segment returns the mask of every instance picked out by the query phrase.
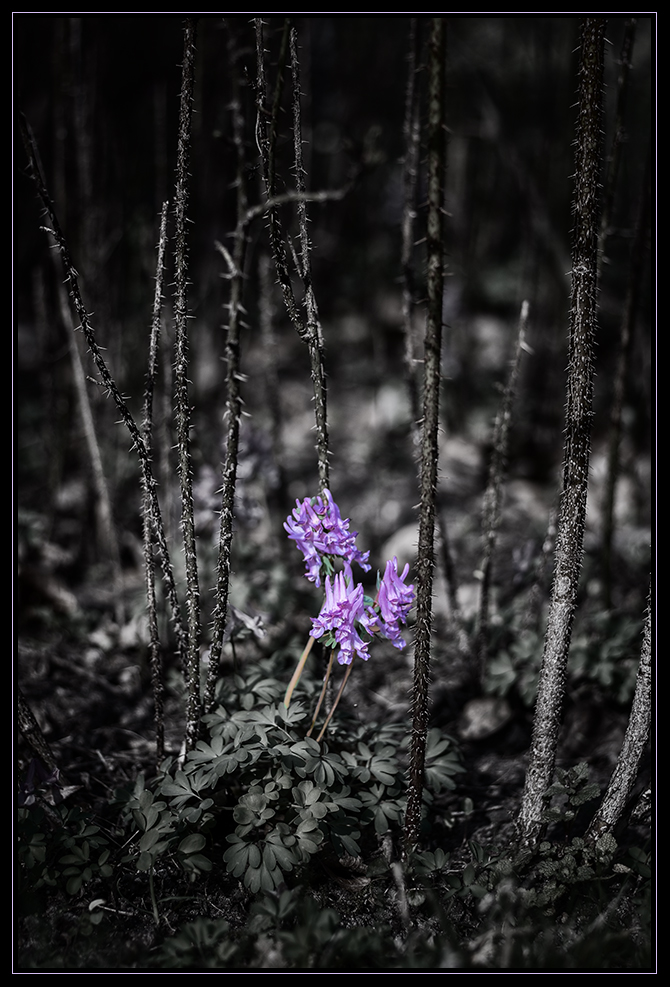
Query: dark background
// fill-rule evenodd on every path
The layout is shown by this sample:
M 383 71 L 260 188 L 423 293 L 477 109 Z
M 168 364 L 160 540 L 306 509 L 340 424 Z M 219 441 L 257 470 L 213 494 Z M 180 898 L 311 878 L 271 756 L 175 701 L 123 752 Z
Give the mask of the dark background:
M 570 207 L 578 19 L 565 17 L 513 18 L 451 18 L 448 39 L 448 121 L 450 140 L 447 185 L 449 280 L 445 295 L 445 358 L 451 382 L 443 403 L 453 429 L 464 429 L 488 383 L 471 316 L 489 314 L 512 328 L 523 296 L 532 301 L 535 358 L 522 421 L 537 420 L 529 454 L 552 464 L 559 455 L 570 264 Z M 145 359 L 160 204 L 173 190 L 183 22 L 178 17 L 98 16 L 69 19 L 23 15 L 14 20 L 15 101 L 34 129 L 57 212 L 82 278 L 85 297 L 122 388 L 134 398 Z M 311 206 L 316 291 L 325 330 L 329 372 L 335 377 L 343 360 L 366 358 L 366 382 L 395 373 L 399 346 L 399 262 L 402 197 L 402 130 L 409 18 L 324 16 L 299 20 L 308 183 L 314 189 L 340 187 L 364 155 L 374 163 L 345 202 Z M 196 368 L 206 346 L 221 354 L 224 286 L 213 242 L 230 234 L 235 210 L 227 32 L 220 17 L 199 19 L 191 200 L 192 350 Z M 638 20 L 625 123 L 627 135 L 602 286 L 595 436 L 606 431 L 616 339 L 625 292 L 627 259 L 651 128 L 651 26 L 648 17 Z M 36 391 L 34 375 L 22 376 L 26 360 L 43 368 L 44 332 L 37 343 L 36 279 L 43 270 L 49 310 L 52 273 L 34 190 L 25 174 L 23 147 L 15 140 L 15 301 L 20 331 L 18 397 Z M 650 298 L 645 286 L 638 325 L 630 405 L 636 446 L 648 445 L 650 404 L 648 382 Z M 611 139 L 623 18 L 610 18 L 608 26 L 605 148 Z M 231 20 L 240 45 L 248 46 L 248 78 L 255 78 L 254 30 L 245 17 Z M 219 381 L 211 374 L 204 394 L 194 373 L 194 403 L 201 412 L 223 397 Z M 294 369 L 296 344 L 280 316 L 282 371 Z M 253 94 L 247 85 L 251 194 L 258 183 L 253 143 Z M 269 61 L 275 56 L 282 19 L 269 18 Z M 251 278 L 263 225 L 258 223 L 249 257 Z M 293 153 L 287 111 L 283 151 Z M 290 172 L 284 167 L 280 178 L 290 186 Z M 253 348 L 253 319 L 246 352 Z M 248 301 L 253 307 L 254 285 L 249 284 Z
M 460 581 L 469 582 L 479 552 L 478 517 L 494 417 L 513 348 L 521 299 L 530 299 L 530 328 L 511 434 L 510 477 L 519 499 L 535 505 L 535 536 L 541 540 L 560 479 L 570 278 L 571 183 L 579 20 L 571 17 L 455 18 L 448 27 L 447 283 L 445 287 L 440 505 L 457 534 L 460 518 L 468 517 Z M 404 375 L 400 274 L 403 126 L 410 20 L 406 17 L 322 17 L 298 18 L 307 181 L 310 189 L 340 189 L 357 169 L 361 176 L 343 201 L 309 205 L 315 288 L 325 335 L 334 495 L 374 553 L 414 523 L 417 488 Z M 179 17 L 133 16 L 46 17 L 20 14 L 14 21 L 15 103 L 34 131 L 51 194 L 81 280 L 83 296 L 112 373 L 138 420 L 146 365 L 160 205 L 173 191 L 183 23 Z M 96 533 L 95 496 L 71 378 L 70 335 L 60 316 L 57 289 L 60 278 L 16 129 L 14 187 L 17 469 L 21 526 L 31 545 L 54 541 L 66 554 L 63 576 L 71 587 L 92 582 L 89 565 L 106 563 Z M 250 19 L 202 17 L 198 23 L 190 202 L 190 365 L 194 475 L 200 530 L 209 544 L 215 536 L 218 478 L 223 455 L 225 305 L 229 286 L 215 240 L 229 243 L 235 216 L 235 157 L 232 143 L 230 39 L 241 52 L 250 203 L 262 196 L 254 129 L 255 37 Z M 275 346 L 271 353 L 259 330 L 259 260 L 268 247 L 263 220 L 252 226 L 244 277 L 248 327 L 242 335 L 243 420 L 238 522 L 253 525 L 282 539 L 281 520 L 294 502 L 317 487 L 308 356 L 275 294 Z M 652 20 L 638 18 L 625 112 L 625 135 L 601 285 L 593 428 L 592 552 L 596 544 L 619 330 L 628 283 L 629 256 L 651 136 Z M 619 518 L 635 531 L 635 577 L 638 563 L 647 568 L 650 484 L 652 296 L 647 262 L 639 299 L 624 412 Z M 140 532 L 138 471 L 113 404 L 92 381 L 89 387 L 125 565 L 132 566 Z M 178 513 L 171 452 L 171 264 L 169 257 L 156 417 L 157 466 L 168 519 Z M 604 150 L 611 148 L 624 18 L 613 17 L 607 27 Z M 293 188 L 290 85 L 286 85 L 278 151 L 278 190 Z M 419 184 L 414 268 L 418 286 L 415 329 L 421 355 L 424 200 L 423 175 Z M 283 19 L 269 17 L 266 30 L 271 91 Z M 272 441 L 271 375 L 278 377 L 280 432 Z M 281 465 L 287 486 L 277 487 L 276 465 Z M 283 217 L 293 235 L 296 221 L 288 209 Z
M 530 300 L 529 328 L 511 426 L 509 468 L 493 571 L 490 667 L 485 691 L 509 700 L 502 729 L 468 720 L 468 661 L 458 647 L 440 569 L 436 580 L 431 722 L 457 736 L 467 769 L 448 809 L 476 805 L 473 830 L 453 836 L 496 840 L 519 808 L 551 577 L 551 557 L 541 569 L 541 552 L 561 482 L 569 307 L 571 209 L 579 21 L 578 17 L 449 17 L 444 328 L 438 508 L 448 530 L 465 630 L 472 631 L 482 553 L 481 515 L 494 419 L 512 358 L 521 301 Z M 63 770 L 85 798 L 105 803 L 113 786 L 153 767 L 153 730 L 142 561 L 139 474 L 127 433 L 87 362 L 88 388 L 121 551 L 122 584 L 113 581 L 72 374 L 70 331 L 58 305 L 63 272 L 51 248 L 17 126 L 14 141 L 14 382 L 18 579 L 19 682 Z M 315 290 L 324 332 L 331 436 L 331 490 L 375 570 L 396 554 L 401 568 L 416 557 L 418 482 L 403 361 L 401 257 L 403 123 L 410 21 L 408 17 L 299 17 L 304 149 L 308 189 L 339 189 L 358 171 L 358 181 L 342 201 L 309 205 Z M 50 191 L 107 364 L 137 421 L 141 419 L 161 204 L 174 190 L 183 33 L 180 16 L 14 16 L 14 101 L 34 131 Z M 624 121 L 626 131 L 601 282 L 590 489 L 582 578 L 558 767 L 587 761 L 604 789 L 620 749 L 635 681 L 651 558 L 654 298 L 648 256 L 641 281 L 624 406 L 614 545 L 611 612 L 603 604 L 602 507 L 619 330 L 628 287 L 630 250 L 652 136 L 654 105 L 651 84 L 655 42 L 651 17 L 638 21 Z M 261 334 L 261 263 L 268 250 L 265 223 L 252 225 L 245 269 L 246 322 L 241 349 L 245 413 L 241 426 L 231 604 L 264 620 L 268 639 L 239 645 L 238 659 L 257 662 L 260 646 L 288 681 L 321 603 L 281 525 L 295 501 L 318 492 L 308 351 L 289 322 L 278 290 L 272 295 L 274 344 Z M 199 18 L 189 214 L 192 447 L 204 648 L 214 586 L 225 428 L 225 325 L 229 286 L 215 240 L 229 244 L 236 216 L 230 38 L 241 52 L 250 203 L 263 197 L 254 129 L 255 36 L 249 16 Z M 154 465 L 180 592 L 183 582 L 171 398 L 173 350 L 172 259 L 169 255 L 155 408 Z M 413 649 L 385 647 L 352 675 L 342 705 L 364 721 L 407 720 Z M 612 17 L 606 31 L 604 153 L 611 147 L 624 18 Z M 183 734 L 183 708 L 165 614 L 160 625 L 168 675 L 166 752 L 178 753 Z M 425 177 L 422 170 L 417 202 L 414 329 L 420 358 L 423 327 Z M 280 125 L 278 191 L 293 188 L 290 86 L 287 82 Z M 268 77 L 273 90 L 283 17 L 267 19 Z M 532 628 L 521 631 L 535 586 L 540 590 Z M 293 212 L 282 213 L 292 236 L 298 231 Z M 650 775 L 646 754 L 640 784 Z M 425 98 L 425 70 L 417 81 Z
M 448 161 L 441 454 L 439 505 L 453 537 L 458 579 L 466 598 L 481 552 L 479 518 L 494 418 L 511 359 L 521 300 L 530 300 L 529 353 L 524 356 L 511 433 L 507 537 L 500 562 L 503 586 L 514 549 L 532 555 L 541 543 L 560 482 L 568 325 L 572 173 L 579 19 L 568 17 L 449 19 L 447 79 Z M 315 288 L 326 341 L 333 494 L 373 557 L 389 546 L 412 558 L 418 494 L 404 375 L 400 275 L 403 127 L 410 21 L 407 17 L 323 17 L 298 18 L 307 182 L 310 189 L 340 189 L 356 170 L 361 176 L 343 201 L 309 205 Z M 20 15 L 14 19 L 15 102 L 34 130 L 51 194 L 81 280 L 83 297 L 114 377 L 139 421 L 148 346 L 160 205 L 173 191 L 184 22 L 179 17 L 137 16 L 44 17 Z M 76 593 L 105 577 L 107 560 L 98 534 L 94 488 L 71 376 L 70 335 L 60 316 L 57 287 L 63 277 L 49 245 L 17 129 L 14 180 L 17 460 L 21 542 Z M 247 181 L 250 204 L 263 196 L 254 131 L 255 35 L 249 18 L 201 18 L 198 22 L 190 202 L 190 331 L 193 471 L 204 586 L 209 586 L 216 532 L 225 400 L 225 266 L 214 241 L 229 243 L 235 220 L 235 154 L 232 142 L 230 41 L 241 51 L 242 91 L 248 154 Z M 248 326 L 242 335 L 243 418 L 238 493 L 239 548 L 268 570 L 274 549 L 284 558 L 282 520 L 295 501 L 316 491 L 316 463 L 308 355 L 274 294 L 274 349 L 259 333 L 259 263 L 268 246 L 264 221 L 252 225 L 244 278 Z M 625 133 L 602 279 L 597 346 L 592 474 L 585 582 L 597 595 L 600 511 L 620 323 L 627 290 L 630 249 L 651 137 L 651 19 L 639 18 L 624 116 Z M 618 564 L 614 602 L 642 610 L 649 564 L 652 298 L 647 262 L 639 295 L 625 405 L 617 523 L 625 564 Z M 140 530 L 138 469 L 112 402 L 92 381 L 88 384 L 125 568 L 136 571 Z M 172 260 L 169 256 L 156 415 L 156 473 L 178 558 L 178 511 L 171 416 Z M 604 150 L 611 148 L 624 19 L 614 17 L 607 27 Z M 293 188 L 290 85 L 286 79 L 278 151 L 278 191 Z M 424 172 L 417 195 L 415 331 L 420 354 L 423 319 Z M 269 88 L 273 91 L 283 19 L 269 17 L 266 29 Z M 279 432 L 270 411 L 273 375 L 279 387 Z M 268 582 L 261 579 L 253 602 L 266 611 Z M 288 208 L 283 220 L 295 235 L 295 214 Z

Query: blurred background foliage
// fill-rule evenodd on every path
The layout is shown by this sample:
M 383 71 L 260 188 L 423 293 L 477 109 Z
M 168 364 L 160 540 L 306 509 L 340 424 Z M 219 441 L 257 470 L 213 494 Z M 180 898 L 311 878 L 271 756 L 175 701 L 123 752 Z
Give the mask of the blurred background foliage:
M 530 324 L 512 420 L 509 470 L 494 569 L 490 653 L 484 710 L 503 710 L 502 726 L 465 706 L 470 659 L 461 655 L 440 573 L 436 585 L 432 724 L 456 733 L 470 759 L 459 790 L 467 836 L 474 803 L 485 840 L 516 808 L 530 732 L 551 567 L 551 517 L 561 479 L 571 260 L 571 211 L 579 17 L 449 17 L 448 21 L 446 222 L 442 416 L 438 510 L 448 526 L 463 619 L 470 630 L 480 589 L 481 513 L 493 427 L 513 353 L 521 301 L 530 300 Z M 49 244 L 17 125 L 14 137 L 14 375 L 22 684 L 48 738 L 62 744 L 67 772 L 94 778 L 105 755 L 136 771 L 139 757 L 152 758 L 149 685 L 138 466 L 116 409 L 84 365 L 124 567 L 126 616 L 112 618 L 116 596 L 73 376 L 72 334 L 58 302 L 63 271 Z M 304 152 L 309 190 L 341 189 L 358 177 L 342 200 L 309 204 L 314 284 L 324 332 L 332 451 L 331 488 L 374 567 L 396 554 L 402 565 L 416 556 L 417 474 L 403 364 L 401 241 L 405 104 L 410 17 L 299 16 Z M 174 193 L 183 29 L 179 16 L 14 14 L 14 106 L 27 117 L 39 147 L 46 179 L 109 367 L 138 422 L 142 414 L 161 204 Z M 602 496 L 620 330 L 628 286 L 631 247 L 648 155 L 653 152 L 655 38 L 652 17 L 638 17 L 624 119 L 625 134 L 601 281 L 591 472 L 582 590 L 574 633 L 561 764 L 589 760 L 604 788 L 619 752 L 639 658 L 640 635 L 649 577 L 652 479 L 654 297 L 648 257 L 640 285 L 625 399 L 615 535 L 613 606 L 608 612 L 602 592 Z M 247 323 L 241 345 L 244 408 L 239 455 L 229 633 L 238 640 L 222 671 L 258 669 L 260 647 L 279 681 L 302 649 L 318 601 L 280 524 L 296 500 L 317 492 L 309 354 L 288 320 L 269 268 L 266 223 L 258 219 L 251 228 L 245 273 Z M 233 50 L 239 51 L 250 204 L 262 201 L 261 172 L 255 133 L 255 38 L 251 15 L 198 18 L 190 203 L 190 333 L 193 476 L 204 629 L 213 586 L 224 440 L 227 269 L 215 241 L 229 245 L 236 218 L 236 162 L 231 114 Z M 181 558 L 172 412 L 172 257 L 167 262 L 162 349 L 154 411 L 154 465 L 179 585 Z M 360 666 L 348 689 L 355 723 L 405 720 L 412 647 L 398 653 L 389 645 L 386 656 Z M 625 17 L 610 17 L 607 25 L 604 156 L 612 144 Z M 283 94 L 278 151 L 279 191 L 293 188 L 290 85 Z M 417 192 L 415 330 L 421 357 L 425 177 Z M 167 750 L 181 747 L 180 677 L 168 669 Z M 270 92 L 274 86 L 284 16 L 266 17 Z M 518 919 L 518 928 L 541 953 L 536 927 Z M 600 963 L 606 951 L 590 927 L 586 942 Z M 43 939 L 53 931 L 41 910 L 33 917 Z M 258 644 L 255 617 L 262 617 L 270 633 Z M 295 211 L 287 206 L 283 222 L 296 235 Z M 423 57 L 417 79 L 425 112 Z M 564 927 L 551 918 L 551 936 L 565 936 Z M 468 940 L 476 928 L 464 912 Z M 58 923 L 71 919 L 58 905 Z
M 521 299 L 531 299 L 531 356 L 525 360 L 512 438 L 512 475 L 554 485 L 561 458 L 570 277 L 570 214 L 578 17 L 450 17 L 448 33 L 448 170 L 446 181 L 448 283 L 445 290 L 444 431 L 485 446 L 511 355 Z M 112 15 L 72 17 L 21 14 L 14 18 L 15 102 L 35 132 L 52 197 L 82 280 L 84 298 L 115 377 L 139 419 L 150 323 L 160 205 L 173 192 L 183 23 L 179 17 Z M 341 189 L 358 169 L 360 178 L 342 201 L 310 205 L 315 287 L 325 334 L 335 477 L 346 513 L 371 482 L 371 470 L 392 462 L 399 438 L 410 434 L 403 383 L 400 259 L 403 194 L 403 127 L 410 17 L 318 16 L 298 19 L 307 182 L 310 189 Z M 250 203 L 262 196 L 254 126 L 255 38 L 249 17 L 199 17 L 190 200 L 191 366 L 195 474 L 219 468 L 223 432 L 226 271 L 214 241 L 228 242 L 235 220 L 235 156 L 232 142 L 230 38 L 241 52 Z M 17 474 L 23 506 L 51 517 L 74 497 L 79 518 L 90 518 L 93 502 L 76 483 L 86 472 L 86 454 L 70 378 L 69 337 L 60 319 L 56 289 L 61 273 L 53 263 L 17 128 L 14 181 L 14 279 L 18 338 L 15 388 L 18 416 Z M 653 34 L 651 18 L 638 17 L 625 118 L 626 133 L 602 278 L 594 427 L 594 443 L 606 436 L 630 248 L 651 135 Z M 304 428 L 292 432 L 294 422 L 309 422 L 311 414 L 308 355 L 275 297 L 276 346 L 271 355 L 259 331 L 259 263 L 266 241 L 263 220 L 252 226 L 245 291 L 249 326 L 242 341 L 243 397 L 253 425 L 268 430 L 268 372 L 279 375 L 288 501 L 315 487 L 315 457 Z M 649 456 L 651 425 L 651 327 L 653 303 L 646 275 L 635 330 L 625 418 L 627 455 Z M 91 385 L 118 521 L 139 533 L 137 470 L 112 404 Z M 605 151 L 611 146 L 624 17 L 611 17 L 607 26 Z M 375 424 L 358 402 L 368 392 L 374 396 L 373 410 L 387 422 L 383 445 L 347 458 L 338 436 Z M 279 151 L 279 181 L 292 188 L 291 106 L 285 92 Z M 284 18 L 269 16 L 266 33 L 272 86 Z M 405 516 L 389 509 L 387 527 L 370 533 L 386 538 Z M 166 351 L 160 385 L 169 403 L 170 351 Z M 78 534 L 83 554 L 96 550 L 84 526 Z M 172 333 L 168 287 L 163 328 L 169 343 Z M 422 236 L 424 194 L 419 190 L 417 237 Z M 415 254 L 417 278 L 424 272 L 420 243 Z M 411 478 L 403 511 L 415 502 Z M 416 331 L 422 333 L 419 290 Z

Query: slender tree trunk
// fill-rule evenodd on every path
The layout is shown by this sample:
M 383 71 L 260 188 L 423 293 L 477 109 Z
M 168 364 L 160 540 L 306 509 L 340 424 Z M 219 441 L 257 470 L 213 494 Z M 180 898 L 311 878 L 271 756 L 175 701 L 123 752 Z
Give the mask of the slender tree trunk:
M 437 479 L 440 374 L 441 368 L 442 314 L 444 271 L 443 215 L 444 179 L 446 166 L 445 109 L 445 82 L 446 26 L 445 19 L 437 17 L 432 20 L 429 48 L 428 171 L 427 273 L 428 307 L 425 340 L 423 426 L 421 442 L 420 517 L 417 568 L 417 623 L 415 643 L 412 707 L 413 716 L 407 809 L 405 824 L 405 851 L 409 852 L 419 843 L 428 719 L 428 696 L 432 623 L 432 601 L 434 557 L 435 499 Z
M 247 212 L 247 189 L 245 175 L 246 165 L 240 83 L 240 53 L 232 35 L 229 31 L 228 51 L 232 75 L 233 96 L 231 108 L 237 172 L 236 191 L 237 220 L 232 258 L 221 244 L 217 244 L 229 266 L 230 291 L 225 355 L 226 363 L 226 457 L 223 469 L 216 593 L 206 689 L 203 707 L 205 712 L 211 712 L 215 704 L 215 691 L 228 613 L 235 496 L 237 477 L 240 417 L 242 408 L 240 360 L 240 341 L 243 307 L 243 273 L 247 236 L 244 220 Z
M 177 430 L 178 460 L 182 508 L 182 529 L 186 574 L 186 602 L 188 633 L 188 648 L 184 672 L 188 690 L 186 734 L 186 749 L 191 750 L 197 739 L 200 710 L 200 682 L 199 669 L 200 619 L 199 590 L 195 534 L 190 445 L 190 407 L 188 389 L 188 309 L 187 296 L 188 274 L 188 252 L 186 232 L 187 212 L 189 194 L 188 175 L 189 170 L 195 54 L 195 21 L 191 17 L 185 22 L 177 161 L 177 181 L 175 195 L 175 395 Z
M 421 420 L 420 403 L 421 399 L 417 368 L 419 362 L 416 358 L 413 320 L 416 292 L 416 281 L 413 264 L 416 235 L 415 222 L 417 214 L 416 200 L 420 163 L 421 135 L 418 76 L 421 44 L 418 18 L 411 18 L 408 63 L 408 78 L 405 102 L 405 114 L 403 127 L 404 157 L 403 181 L 404 189 L 401 260 L 402 280 L 402 306 L 405 346 L 404 351 L 405 375 L 409 399 L 414 453 L 418 460 L 421 454 Z M 446 523 L 442 515 L 437 511 L 438 547 L 437 557 L 444 575 L 451 618 L 456 628 L 461 651 L 468 652 L 468 641 L 458 603 L 458 586 Z
M 62 230 L 44 178 L 35 141 L 27 121 L 21 115 L 20 122 L 23 139 L 30 165 L 32 178 L 35 182 L 41 202 L 53 228 L 46 230 L 54 239 L 62 261 L 67 288 L 88 347 L 98 372 L 102 385 L 113 398 L 131 438 L 133 448 L 137 451 L 143 479 L 151 500 L 151 516 L 162 568 L 164 582 L 177 642 L 178 653 L 182 659 L 186 653 L 187 637 L 181 615 L 156 487 L 151 460 L 139 429 L 106 363 L 81 295 L 78 273 L 72 262 L 68 245 Z
M 304 305 L 307 317 L 306 324 L 314 395 L 319 483 L 320 494 L 329 486 L 329 437 L 328 433 L 326 376 L 324 366 L 324 351 L 323 332 L 319 317 L 313 283 L 311 260 L 311 242 L 308 230 L 307 202 L 303 199 L 297 203 L 300 244 L 300 257 L 298 266 L 304 289 Z M 303 168 L 300 77 L 296 29 L 291 26 L 289 34 L 290 57 L 292 74 L 293 102 L 294 158 L 297 193 L 306 193 L 304 166 Z
M 615 770 L 610 781 L 605 797 L 587 832 L 587 839 L 594 842 L 603 835 L 612 831 L 621 817 L 627 801 L 635 783 L 641 758 L 650 733 L 651 717 L 651 591 L 650 588 L 636 688 L 626 732 Z
M 266 109 L 266 88 L 265 55 L 262 17 L 255 18 L 257 62 L 257 117 L 256 138 L 261 154 L 269 213 L 270 245 L 287 313 L 300 337 L 308 346 L 314 395 L 319 484 L 320 493 L 329 486 L 329 442 L 327 420 L 327 396 L 322 328 L 319 320 L 311 273 L 311 246 L 307 228 L 306 200 L 320 197 L 305 192 L 302 143 L 297 34 L 287 18 L 280 52 L 276 87 L 271 110 Z M 288 266 L 285 239 L 277 207 L 280 197 L 275 197 L 275 157 L 278 115 L 283 84 L 283 71 L 289 48 L 293 86 L 293 120 L 296 193 L 289 195 L 286 201 L 296 201 L 299 205 L 298 211 L 301 252 L 300 259 L 293 255 L 304 290 L 304 301 L 307 317 L 303 318 L 295 298 Z M 334 195 L 339 199 L 345 193 L 341 192 Z M 269 126 L 265 121 L 269 117 Z
M 563 484 L 558 523 L 554 577 L 539 684 L 528 770 L 517 824 L 519 837 L 524 846 L 533 846 L 540 834 L 547 790 L 552 782 L 563 701 L 565 678 L 582 556 L 589 468 L 593 385 L 593 355 L 596 321 L 597 254 L 599 223 L 598 189 L 600 157 L 605 19 L 587 17 L 582 20 L 575 178 L 572 287 L 570 326 L 568 384 Z
M 154 716 L 156 743 L 156 760 L 158 768 L 164 756 L 163 683 L 155 589 L 155 570 L 151 532 L 151 499 L 144 475 L 142 479 L 143 495 L 143 544 L 145 571 L 145 581 L 149 627 L 149 650 L 154 702 Z M 153 457 L 153 402 L 158 363 L 164 278 L 164 266 L 167 243 L 167 218 L 169 202 L 165 201 L 162 205 L 156 272 L 153 311 L 144 399 L 144 416 L 142 432 L 148 457 Z

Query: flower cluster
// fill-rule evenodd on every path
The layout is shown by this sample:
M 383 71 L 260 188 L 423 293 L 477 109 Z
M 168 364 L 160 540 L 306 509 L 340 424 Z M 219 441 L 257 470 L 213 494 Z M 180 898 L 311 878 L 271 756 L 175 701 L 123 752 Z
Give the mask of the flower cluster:
M 402 575 L 398 575 L 398 566 L 397 559 L 394 555 L 393 560 L 389 560 L 386 564 L 384 575 L 379 585 L 377 603 L 380 615 L 380 629 L 382 634 L 393 643 L 396 648 L 401 649 L 405 648 L 405 642 L 401 636 L 399 622 L 406 624 L 408 615 L 414 601 L 414 585 L 405 586 L 404 582 L 409 572 L 409 564 L 405 565 Z
M 366 605 L 362 583 L 354 585 L 350 566 L 346 564 L 346 572 L 339 572 L 332 578 L 326 575 L 325 582 L 326 599 L 319 616 L 313 620 L 312 636 L 317 639 L 324 635 L 329 635 L 332 644 L 339 647 L 338 660 L 340 664 L 351 664 L 355 653 L 366 661 L 368 657 L 368 643 L 362 639 L 355 625 L 358 624 L 365 630 L 372 634 L 373 616 Z
M 284 527 L 303 553 L 306 566 L 306 577 L 319 586 L 324 572 L 326 599 L 319 615 L 313 622 L 311 636 L 338 650 L 338 663 L 350 665 L 356 655 L 367 661 L 369 639 L 377 632 L 391 641 L 396 648 L 402 649 L 407 645 L 401 635 L 400 623 L 405 624 L 414 600 L 414 585 L 404 585 L 410 568 L 408 564 L 399 576 L 397 558 L 388 561 L 382 578 L 378 582 L 378 592 L 376 602 L 365 596 L 362 584 L 354 581 L 351 565 L 355 560 L 366 572 L 371 568 L 367 562 L 370 552 L 362 553 L 355 546 L 356 533 L 349 533 L 349 520 L 343 520 L 330 492 L 325 489 L 323 496 L 296 502 L 297 507 L 287 519 Z M 334 574 L 333 562 L 336 557 L 343 558 L 344 570 Z M 366 633 L 367 640 L 360 635 Z
M 295 508 L 284 524 L 289 538 L 295 540 L 305 559 L 307 578 L 318 586 L 321 585 L 321 571 L 329 556 L 342 557 L 346 563 L 356 562 L 367 572 L 371 567 L 367 562 L 370 552 L 362 553 L 356 548 L 355 541 L 358 532 L 349 533 L 349 520 L 342 518 L 329 490 L 325 489 L 322 497 L 306 498 L 302 503 L 297 500 Z

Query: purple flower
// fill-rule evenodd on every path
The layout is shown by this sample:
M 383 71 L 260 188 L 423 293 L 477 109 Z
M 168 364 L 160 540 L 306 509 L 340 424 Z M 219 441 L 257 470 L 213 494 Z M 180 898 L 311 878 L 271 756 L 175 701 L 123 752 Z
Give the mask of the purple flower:
M 399 622 L 406 624 L 408 615 L 414 601 L 414 584 L 407 586 L 404 583 L 409 571 L 408 563 L 399 577 L 397 570 L 398 565 L 396 556 L 387 562 L 383 578 L 380 583 L 377 601 L 380 617 L 380 631 L 387 639 L 391 640 L 396 648 L 402 649 L 407 645 L 401 636 Z
M 342 518 L 329 490 L 325 489 L 322 497 L 306 498 L 302 503 L 296 500 L 296 507 L 283 525 L 290 539 L 295 540 L 304 557 L 307 578 L 318 586 L 321 586 L 321 570 L 325 556 L 340 556 L 348 563 L 357 562 L 366 572 L 371 568 L 367 561 L 370 552 L 362 553 L 356 548 L 355 541 L 358 532 L 349 532 L 349 520 Z
M 364 602 L 364 593 L 362 584 L 353 585 L 350 564 L 346 563 L 346 572 L 337 573 L 333 578 L 326 576 L 325 581 L 326 599 L 319 616 L 313 620 L 312 633 L 313 638 L 318 638 L 325 634 L 330 634 L 335 643 L 339 647 L 338 660 L 340 664 L 351 664 L 355 653 L 366 661 L 368 657 L 368 643 L 361 638 L 355 626 L 356 621 L 368 630 L 371 619 Z

